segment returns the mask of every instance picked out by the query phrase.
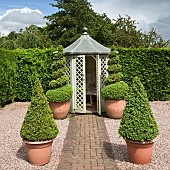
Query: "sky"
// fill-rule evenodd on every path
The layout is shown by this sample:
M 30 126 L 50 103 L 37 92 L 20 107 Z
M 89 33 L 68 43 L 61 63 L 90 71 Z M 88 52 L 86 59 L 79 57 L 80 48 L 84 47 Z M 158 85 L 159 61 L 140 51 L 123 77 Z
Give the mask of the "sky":
M 127 15 L 131 17 L 131 19 L 135 20 L 139 23 L 137 26 L 138 29 L 142 29 L 143 32 L 148 31 L 152 28 L 155 28 L 160 35 L 166 40 L 170 39 L 170 0 L 113 0 L 89 0 L 95 12 L 102 14 L 102 13 L 106 13 L 110 19 L 116 19 L 119 17 L 119 13 L 123 18 Z M 27 1 L 21 0 L 0 0 L 0 31 L 1 35 L 6 35 L 12 31 L 18 31 L 32 24 L 35 24 L 39 26 L 45 26 L 47 20 L 44 19 L 44 15 L 45 16 L 53 14 L 57 12 L 57 8 L 53 7 L 48 4 L 55 4 L 55 0 L 31 0 Z

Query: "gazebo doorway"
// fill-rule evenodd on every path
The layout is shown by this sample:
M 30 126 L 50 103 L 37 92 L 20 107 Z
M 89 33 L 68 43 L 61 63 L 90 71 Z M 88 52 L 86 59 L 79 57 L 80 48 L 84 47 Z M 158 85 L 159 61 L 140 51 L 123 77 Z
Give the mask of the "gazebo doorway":
M 96 80 L 96 57 L 92 55 L 88 56 L 86 56 L 85 61 L 86 78 L 86 113 L 96 113 L 97 111 L 97 97 Z

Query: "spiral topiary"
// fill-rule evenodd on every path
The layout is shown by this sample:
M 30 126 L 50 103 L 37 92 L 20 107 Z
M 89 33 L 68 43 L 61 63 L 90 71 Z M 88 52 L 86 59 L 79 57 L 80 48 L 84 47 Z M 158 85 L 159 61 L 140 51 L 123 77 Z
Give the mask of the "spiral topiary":
M 126 97 L 126 96 L 128 89 L 129 89 L 127 84 L 123 81 L 122 82 L 123 74 L 121 72 L 122 67 L 121 66 L 119 63 L 119 55 L 118 50 L 117 52 L 115 48 L 112 48 L 109 56 L 108 67 L 107 71 L 109 75 L 108 76 L 104 81 L 104 85 L 105 85 L 101 91 L 102 98 L 106 100 L 116 99 L 114 100 L 125 99 Z
M 44 93 L 43 94 L 43 89 L 39 80 L 40 79 L 36 79 L 34 87 L 32 93 L 31 103 L 28 109 L 21 128 L 20 130 L 20 134 L 21 138 L 31 141 L 43 141 L 52 139 L 56 137 L 58 133 L 58 129 L 56 124 L 53 118 L 53 116 L 47 101 L 47 99 Z
M 58 50 L 57 54 L 54 55 L 53 62 L 51 66 L 52 70 L 52 79 L 49 83 L 49 86 L 50 88 L 46 93 L 47 98 L 49 102 L 62 102 L 70 100 L 72 96 L 72 92 L 73 93 L 71 85 L 69 83 L 69 78 L 66 74 L 67 68 L 65 65 L 66 64 L 66 60 L 64 56 L 63 49 L 63 47 L 62 46 L 58 46 L 57 50 Z

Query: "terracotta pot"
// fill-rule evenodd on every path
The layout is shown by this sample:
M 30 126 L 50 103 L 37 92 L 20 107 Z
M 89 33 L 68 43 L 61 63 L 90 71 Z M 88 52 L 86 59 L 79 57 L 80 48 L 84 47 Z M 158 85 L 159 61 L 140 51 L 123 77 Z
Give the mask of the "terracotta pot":
M 147 164 L 151 162 L 152 154 L 152 147 L 154 142 L 141 142 L 129 140 L 126 140 L 128 153 L 129 158 L 130 162 L 137 164 Z
M 26 149 L 28 160 L 32 165 L 44 165 L 48 163 L 50 159 L 52 144 L 53 140 L 43 141 L 31 141 L 23 140 L 24 143 L 26 147 Z
M 125 100 L 105 100 L 105 109 L 107 114 L 110 118 L 114 118 L 117 119 L 122 117 L 124 108 L 125 108 L 126 102 Z
M 61 102 L 49 102 L 49 105 L 52 111 L 53 115 L 54 118 L 57 119 L 62 119 L 66 118 L 70 108 L 70 99 L 69 101 Z

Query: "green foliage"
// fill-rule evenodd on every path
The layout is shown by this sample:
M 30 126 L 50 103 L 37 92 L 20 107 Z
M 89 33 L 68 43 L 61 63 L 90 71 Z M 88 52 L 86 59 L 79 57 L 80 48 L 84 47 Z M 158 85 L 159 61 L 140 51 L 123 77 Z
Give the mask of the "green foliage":
M 75 41 L 82 33 L 82 28 L 87 27 L 89 31 L 89 33 L 95 40 L 104 45 L 112 45 L 112 29 L 111 31 L 112 24 L 111 20 L 110 20 L 105 13 L 101 15 L 97 13 L 95 13 L 91 6 L 91 4 L 86 0 L 73 0 L 69 1 L 61 0 L 55 0 L 55 4 L 51 4 L 53 8 L 54 7 L 58 9 L 56 13 L 46 17 L 49 21 L 47 25 L 47 28 L 49 36 L 52 40 L 58 44 L 62 44 L 65 48 L 66 47 Z
M 52 79 L 49 83 L 50 90 L 47 91 L 46 95 L 48 99 L 48 101 L 53 102 L 61 102 L 70 100 L 72 96 L 72 90 L 71 85 L 67 84 L 69 83 L 69 78 L 65 73 L 67 69 L 65 65 L 66 61 L 64 57 L 63 49 L 62 46 L 58 46 L 58 51 L 56 55 L 54 56 L 53 60 L 54 60 L 52 64 L 51 65 L 52 71 L 52 75 L 53 81 Z M 58 60 L 56 59 L 59 58 Z
M 19 100 L 30 100 L 31 98 L 31 94 L 33 86 L 35 81 L 35 77 L 39 77 L 43 83 L 42 84 L 44 90 L 46 91 L 48 88 L 48 83 L 50 80 L 50 75 L 52 72 L 51 67 L 50 69 L 54 54 L 52 53 L 57 49 L 51 48 L 49 49 L 42 49 L 44 50 L 38 49 L 18 50 L 18 52 L 16 56 L 17 62 L 17 74 L 16 91 L 16 95 Z
M 23 30 L 21 29 L 19 33 L 18 33 L 14 31 L 10 32 L 7 36 L 5 36 L 1 39 L 0 40 L 0 48 L 12 49 L 21 48 L 27 49 L 30 48 L 49 48 L 53 46 L 54 45 L 51 40 L 48 36 L 47 32 L 46 31 L 45 27 L 43 28 L 39 27 L 35 25 L 30 25 L 29 27 L 25 27 L 25 29 Z M 2 39 L 2 43 L 1 41 Z
M 110 74 L 106 79 L 105 77 L 104 83 L 106 86 L 110 84 L 111 84 L 121 81 L 122 77 L 123 79 L 123 74 L 119 72 L 119 73 L 114 74 Z
M 115 83 L 121 81 L 123 77 L 123 74 L 121 72 L 121 68 L 122 68 L 120 64 L 119 63 L 119 58 L 118 51 L 116 51 L 116 49 L 114 47 L 111 49 L 111 53 L 109 55 L 108 67 L 107 72 L 108 70 L 109 76 L 104 80 L 104 84 L 107 85 Z
M 0 49 L 0 103 L 1 107 L 5 104 L 14 100 L 25 101 L 30 101 L 31 97 L 31 94 L 35 79 L 35 77 L 39 77 L 42 83 L 43 88 L 45 92 L 50 89 L 49 86 L 49 82 L 53 79 L 56 81 L 60 76 L 65 76 L 66 65 L 66 60 L 63 56 L 63 50 L 61 46 L 56 48 L 42 49 L 24 49 L 10 50 Z M 120 53 L 115 56 L 110 55 L 109 62 L 108 61 L 109 69 L 108 67 L 109 76 L 105 80 L 105 86 L 117 82 L 121 81 L 122 78 L 129 85 L 131 85 L 132 81 L 135 76 L 138 76 L 143 84 L 148 95 L 149 100 L 170 100 L 170 49 L 167 48 L 157 49 L 152 48 L 148 49 L 138 48 L 140 49 L 125 48 L 117 49 L 117 51 Z M 119 71 L 120 67 L 116 65 L 117 61 L 121 65 L 121 72 L 115 73 L 115 71 Z M 58 53 L 54 55 L 53 52 L 58 50 Z
M 58 70 L 53 72 L 52 75 L 53 78 L 56 79 L 62 76 L 63 72 L 66 72 L 67 71 L 67 67 L 62 67 L 64 68 L 58 69 Z
M 134 77 L 137 76 L 139 77 L 147 92 L 149 100 L 170 100 L 170 56 L 170 50 L 166 49 L 150 48 L 151 49 L 141 48 L 136 49 L 128 48 L 120 48 L 122 49 L 118 49 L 120 58 L 120 63 L 122 67 L 122 72 L 124 76 L 123 78 L 125 82 L 126 82 L 130 85 L 131 84 Z
M 130 48 L 128 47 L 137 48 L 142 47 L 147 48 L 151 47 L 158 48 L 165 47 L 169 45 L 169 41 L 163 40 L 163 38 L 153 29 L 152 29 L 148 32 L 143 33 L 143 31 L 137 29 L 137 24 L 136 20 L 132 20 L 130 16 L 126 15 L 127 16 L 123 17 L 120 15 L 119 16 L 117 19 L 113 19 L 114 21 L 114 23 L 112 28 L 113 36 L 112 35 L 113 44 L 114 46 L 119 47 Z
M 9 102 L 13 101 L 15 97 L 15 93 L 14 88 L 15 90 L 16 76 L 16 66 L 15 51 L 11 51 L 2 49 L 0 49 L 0 107 L 4 106 L 7 102 Z
M 111 53 L 109 55 L 108 69 L 107 70 L 109 74 L 109 75 L 104 81 L 105 86 L 102 88 L 101 93 L 103 99 L 106 100 L 114 100 L 125 99 L 128 91 L 128 84 L 127 84 L 123 81 L 121 81 L 123 77 L 123 74 L 121 72 L 121 68 L 122 68 L 120 64 L 119 63 L 119 58 L 118 51 L 115 50 L 115 48 L 112 48 Z
M 61 87 L 67 84 L 68 84 L 69 79 L 67 75 L 62 75 L 62 76 L 57 78 L 57 80 L 54 80 L 50 81 L 49 85 L 51 89 L 53 89 Z
M 125 109 L 123 113 L 123 116 L 121 120 L 119 129 L 119 133 L 124 139 L 128 139 L 138 141 L 152 141 L 159 133 L 159 132 L 156 121 L 155 120 L 148 101 L 147 94 L 144 89 L 143 85 L 138 77 L 135 77 L 133 81 L 132 86 L 130 87 L 128 99 Z
M 53 102 L 62 102 L 70 100 L 71 96 L 72 98 L 72 93 L 73 93 L 71 85 L 68 84 L 64 86 L 53 90 L 49 90 L 46 92 L 47 100 Z
M 34 86 L 32 94 L 31 103 L 27 111 L 24 121 L 20 130 L 20 134 L 21 138 L 32 141 L 43 141 L 55 138 L 56 137 L 58 133 L 58 129 L 56 124 L 54 120 L 50 109 L 47 101 L 46 97 L 43 92 L 43 89 L 39 80 L 37 79 Z
M 117 100 L 122 99 L 126 99 L 126 97 L 129 87 L 125 82 L 121 81 L 119 82 L 105 86 L 102 89 L 101 94 L 103 99 L 106 100 L 113 100 L 113 99 Z
M 13 50 L 17 48 L 17 45 L 15 41 L 11 40 L 5 40 L 1 45 L 0 47 L 3 48 L 11 50 Z

